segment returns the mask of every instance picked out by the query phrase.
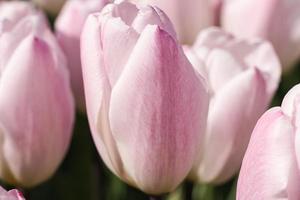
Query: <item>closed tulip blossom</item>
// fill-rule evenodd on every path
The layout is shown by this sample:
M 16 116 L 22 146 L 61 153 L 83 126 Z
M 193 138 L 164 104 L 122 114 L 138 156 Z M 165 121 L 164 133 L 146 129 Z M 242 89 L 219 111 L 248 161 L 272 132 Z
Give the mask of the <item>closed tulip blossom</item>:
M 237 200 L 273 200 L 277 199 L 288 200 L 296 200 L 300 199 L 300 171 L 299 164 L 300 158 L 299 115 L 300 84 L 291 89 L 284 98 L 281 107 L 272 108 L 261 117 L 257 123 L 254 130 L 246 153 L 242 165 L 237 188 Z
M 253 129 L 258 118 L 266 109 L 272 97 L 278 86 L 280 74 L 280 65 L 277 57 L 271 45 L 267 42 L 255 39 L 243 40 L 236 38 L 231 35 L 216 28 L 210 28 L 201 32 L 194 46 L 190 48 L 185 47 L 186 54 L 197 71 L 205 77 L 209 85 L 210 90 L 210 101 L 207 124 L 207 128 L 204 141 L 199 159 L 192 172 L 191 177 L 205 183 L 222 183 L 228 180 L 238 172 Z
M 82 111 L 86 110 L 85 109 L 84 94 L 83 85 L 81 64 L 80 55 L 80 37 L 83 26 L 86 19 L 88 15 L 94 12 L 99 11 L 108 3 L 108 0 L 71 0 L 67 1 L 59 16 L 55 23 L 55 27 L 57 38 L 67 58 L 68 62 L 68 66 L 70 71 L 72 88 L 76 101 L 78 108 Z
M 74 108 L 69 81 L 69 77 L 64 58 L 62 52 L 59 48 L 54 36 L 50 31 L 45 21 L 45 18 L 40 14 L 25 14 L 16 20 L 10 20 L 15 18 L 9 18 L 14 14 L 20 15 L 19 11 L 13 14 L 11 10 L 7 18 L 4 12 L 0 12 L 0 67 L 1 71 L 0 98 L 0 130 L 1 134 L 0 153 L 0 178 L 9 183 L 24 187 L 32 187 L 46 180 L 55 172 L 65 155 L 69 145 L 74 116 Z M 10 4 L 10 2 L 0 3 L 0 10 L 4 9 L 3 5 Z M 24 2 L 15 3 L 12 4 L 17 8 L 17 4 L 24 4 Z
M 199 31 L 205 28 L 210 26 L 215 25 L 217 15 L 218 15 L 216 7 L 218 7 L 216 0 L 129 0 L 132 2 L 145 5 L 148 4 L 159 7 L 161 9 L 169 16 L 173 24 L 175 29 L 178 34 L 179 41 L 184 44 L 192 44 L 196 38 Z
M 224 29 L 231 32 L 240 37 L 252 37 L 254 36 L 263 38 L 271 41 L 275 48 L 275 49 L 279 56 L 285 71 L 291 68 L 300 58 L 300 1 L 298 0 L 225 0 L 223 4 L 221 23 Z M 255 14 L 252 12 L 255 11 Z
M 0 186 L 0 199 L 3 200 L 25 200 L 25 199 L 22 194 L 22 193 L 15 189 L 8 191 L 7 191 Z
M 83 73 L 88 117 L 94 141 L 102 158 L 111 171 L 123 180 L 149 194 L 161 194 L 174 190 L 187 175 L 192 167 L 199 148 L 203 132 L 205 128 L 208 103 L 207 90 L 203 82 L 203 78 L 195 72 L 185 56 L 181 47 L 177 42 L 175 33 L 167 16 L 159 8 L 150 6 L 142 7 L 137 7 L 133 4 L 126 2 L 118 4 L 108 4 L 101 13 L 90 15 L 86 22 L 81 39 L 81 51 L 83 67 Z

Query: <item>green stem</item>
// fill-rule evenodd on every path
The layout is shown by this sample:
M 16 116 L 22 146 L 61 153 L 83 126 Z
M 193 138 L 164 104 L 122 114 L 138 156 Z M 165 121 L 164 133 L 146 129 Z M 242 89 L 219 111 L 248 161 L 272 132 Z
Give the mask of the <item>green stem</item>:
M 185 200 L 192 200 L 193 198 L 193 193 L 194 183 L 190 181 L 187 181 L 185 182 L 183 188 L 184 186 L 184 194 Z
M 216 186 L 208 185 L 206 187 L 206 191 L 205 191 L 203 199 L 216 200 L 227 200 L 231 192 L 233 187 L 234 187 L 236 183 L 235 179 L 232 179 L 224 184 Z

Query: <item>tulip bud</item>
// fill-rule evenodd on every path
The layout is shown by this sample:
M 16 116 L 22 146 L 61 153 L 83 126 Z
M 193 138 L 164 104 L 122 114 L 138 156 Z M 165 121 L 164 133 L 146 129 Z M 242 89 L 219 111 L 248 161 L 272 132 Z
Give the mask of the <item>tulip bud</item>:
M 108 1 L 106 0 L 71 0 L 67 1 L 65 5 L 57 19 L 55 25 L 56 33 L 58 41 L 64 52 L 67 58 L 71 77 L 71 82 L 73 93 L 77 102 L 76 102 L 78 107 L 81 111 L 85 111 L 84 91 L 83 86 L 82 73 L 80 55 L 80 37 L 83 26 L 86 19 L 88 15 L 94 12 L 101 10 Z
M 299 168 L 300 138 L 298 129 L 300 126 L 299 120 L 300 96 L 300 86 L 299 84 L 288 92 L 283 101 L 281 107 L 275 107 L 266 112 L 258 121 L 254 130 L 246 153 L 243 162 L 238 182 L 237 193 L 237 200 L 254 200 L 277 199 L 282 199 L 295 200 L 300 199 L 300 173 Z
M 155 6 L 157 6 L 165 12 L 169 16 L 171 20 L 174 25 L 176 32 L 178 33 L 179 41 L 184 44 L 192 44 L 196 38 L 199 31 L 209 26 L 214 25 L 215 19 L 215 14 L 217 17 L 217 13 L 213 12 L 218 10 L 214 9 L 214 2 L 211 0 L 167 0 L 130 0 L 131 2 L 138 3 L 143 5 L 148 4 Z
M 32 187 L 48 179 L 55 171 L 64 157 L 70 143 L 71 133 L 74 117 L 74 109 L 69 80 L 68 72 L 65 63 L 64 57 L 57 44 L 54 36 L 50 31 L 43 17 L 32 14 L 22 16 L 18 22 L 10 23 L 9 19 L 1 16 L 0 26 L 4 27 L 0 33 L 0 67 L 1 71 L 0 98 L 0 133 L 1 140 L 0 147 L 0 177 L 8 183 L 26 187 Z
M 240 40 L 216 28 L 211 28 L 201 32 L 194 46 L 190 49 L 186 47 L 186 54 L 198 72 L 205 76 L 210 88 L 210 101 L 206 132 L 204 142 L 199 160 L 192 173 L 192 176 L 202 182 L 209 183 L 221 183 L 226 181 L 238 172 L 252 131 L 256 122 L 259 117 L 267 108 L 268 104 L 277 88 L 280 76 L 280 65 L 277 57 L 272 47 L 269 43 L 258 40 Z
M 197 75 L 185 56 L 180 45 L 176 41 L 176 35 L 168 18 L 162 11 L 155 7 L 150 6 L 137 8 L 134 4 L 124 2 L 119 4 L 110 4 L 105 7 L 100 14 L 90 15 L 86 22 L 81 39 L 81 51 L 88 118 L 94 141 L 102 158 L 111 171 L 128 183 L 150 194 L 160 194 L 173 191 L 189 172 L 194 162 L 205 127 L 208 103 L 208 95 L 201 76 Z
M 66 0 L 32 0 L 32 2 L 33 2 L 40 7 L 50 14 L 54 16 L 58 14 L 63 6 Z
M 25 199 L 22 194 L 22 193 L 15 189 L 8 191 L 8 192 L 0 186 L 0 199 L 3 200 L 25 200 Z
M 278 54 L 282 64 L 285 70 L 290 69 L 300 57 L 300 0 L 225 0 L 224 3 L 222 13 L 222 25 L 224 29 L 233 33 L 238 36 L 247 38 L 248 37 L 260 37 L 269 40 L 273 44 L 275 49 Z M 245 23 L 245 19 L 247 19 L 247 23 Z

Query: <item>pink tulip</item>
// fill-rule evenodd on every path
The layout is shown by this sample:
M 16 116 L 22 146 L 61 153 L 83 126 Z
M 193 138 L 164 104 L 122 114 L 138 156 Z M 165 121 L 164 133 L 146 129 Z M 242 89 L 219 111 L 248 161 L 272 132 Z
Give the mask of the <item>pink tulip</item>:
M 15 189 L 8 191 L 8 192 L 0 186 L 0 199 L 3 200 L 25 200 L 25 199 L 22 194 L 22 193 Z
M 208 95 L 201 76 L 197 75 L 183 53 L 181 46 L 177 43 L 172 25 L 166 15 L 159 8 L 149 6 L 137 8 L 134 4 L 124 2 L 119 4 L 110 4 L 105 7 L 100 14 L 90 15 L 85 25 L 81 39 L 81 50 L 85 91 L 88 117 L 94 141 L 102 158 L 111 171 L 128 183 L 150 194 L 160 194 L 174 190 L 190 171 L 198 151 L 206 121 L 208 102 Z
M 258 121 L 254 130 L 246 153 L 243 162 L 238 182 L 237 193 L 237 200 L 271 200 L 275 199 L 296 200 L 300 199 L 300 180 L 299 161 L 300 145 L 299 129 L 300 88 L 299 84 L 288 92 L 283 101 L 281 107 L 275 107 L 266 112 Z
M 226 181 L 238 172 L 252 131 L 256 122 L 259 117 L 266 109 L 278 85 L 280 76 L 280 65 L 277 57 L 271 45 L 267 42 L 259 40 L 243 40 L 235 38 L 231 35 L 216 28 L 210 28 L 201 32 L 194 46 L 190 49 L 186 47 L 186 54 L 198 72 L 206 77 L 210 90 L 210 101 L 207 126 L 202 152 L 196 165 L 192 173 L 192 176 L 202 182 L 209 183 L 221 183 Z
M 0 70 L 1 75 L 0 94 L 0 128 L 1 132 L 0 155 L 0 177 L 7 182 L 25 187 L 32 187 L 48 179 L 56 170 L 64 157 L 69 145 L 74 116 L 74 108 L 69 81 L 68 72 L 65 63 L 64 57 L 46 23 L 44 18 L 37 14 L 31 14 L 20 17 L 18 21 L 11 21 L 1 13 L 0 27 L 2 27 L 0 33 Z M 9 2 L 0 4 L 1 9 L 4 4 L 11 4 Z
M 263 38 L 271 41 L 275 48 L 275 49 L 279 56 L 285 70 L 291 67 L 300 57 L 300 0 L 229 0 L 225 0 L 223 5 L 222 16 L 222 25 L 224 29 L 242 37 L 252 37 L 254 36 Z
M 80 37 L 83 26 L 86 19 L 88 15 L 94 12 L 99 11 L 109 2 L 106 0 L 71 0 L 67 1 L 57 20 L 55 24 L 57 38 L 67 58 L 70 71 L 71 78 L 71 82 L 74 95 L 77 102 L 77 105 L 81 111 L 85 111 L 84 91 L 83 86 L 82 73 L 80 55 Z
M 50 14 L 53 15 L 57 15 L 60 11 L 66 1 L 67 0 L 30 0 L 40 7 L 46 11 Z
M 176 32 L 178 33 L 179 41 L 184 44 L 192 44 L 196 38 L 199 31 L 209 26 L 214 25 L 215 19 L 215 15 L 218 14 L 213 12 L 218 10 L 215 7 L 215 0 L 155 0 L 130 0 L 131 2 L 138 3 L 143 5 L 148 4 L 155 6 L 157 6 L 165 12 L 169 16 L 171 20 L 174 25 Z

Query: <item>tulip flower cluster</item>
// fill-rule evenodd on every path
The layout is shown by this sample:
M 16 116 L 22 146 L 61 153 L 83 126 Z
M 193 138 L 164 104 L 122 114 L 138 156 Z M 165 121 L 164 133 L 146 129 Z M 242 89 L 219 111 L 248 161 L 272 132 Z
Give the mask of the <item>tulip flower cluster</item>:
M 113 179 L 94 158 L 99 155 L 107 168 L 122 181 L 155 199 L 173 192 L 182 184 L 181 191 L 187 195 L 186 200 L 197 199 L 220 199 L 212 194 L 197 195 L 186 187 L 190 184 L 212 187 L 230 183 L 235 178 L 238 186 L 232 185 L 238 200 L 269 200 L 278 199 L 295 200 L 300 199 L 300 140 L 299 133 L 300 84 L 295 86 L 287 93 L 285 81 L 289 82 L 299 75 L 294 67 L 300 57 L 300 0 L 294 0 L 124 0 L 58 0 L 0 1 L 0 180 L 5 188 L 18 188 L 7 191 L 0 186 L 0 200 L 36 200 L 28 193 L 42 184 L 51 191 L 58 186 L 65 194 L 69 185 L 72 194 L 78 188 L 97 188 L 104 187 L 107 192 Z M 280 101 L 285 94 L 282 105 L 268 110 L 274 97 Z M 111 199 L 110 195 L 98 193 L 89 197 Z M 53 199 L 60 200 L 56 196 L 42 194 L 43 200 Z M 75 195 L 59 198 L 76 200 L 84 197 Z M 76 179 L 80 172 L 93 178 Z M 84 147 L 84 137 L 88 142 L 90 135 L 93 142 Z M 71 177 L 73 183 L 66 181 Z M 101 180 L 94 177 L 97 173 Z M 81 163 L 81 157 L 87 158 Z M 53 187 L 58 179 L 59 184 Z M 88 123 L 84 129 L 84 122 Z
M 168 18 L 157 7 L 141 6 L 137 7 L 133 4 L 123 1 L 105 7 L 100 14 L 91 15 L 87 21 L 81 39 L 81 49 L 88 116 L 94 140 L 100 154 L 107 165 L 115 174 L 128 183 L 148 193 L 159 194 L 172 191 L 183 179 L 192 168 L 191 178 L 206 182 L 220 183 L 226 181 L 238 172 L 245 151 L 253 128 L 258 118 L 266 109 L 278 85 L 281 72 L 280 64 L 275 52 L 269 43 L 256 39 L 247 41 L 238 39 L 218 29 L 208 29 L 202 32 L 193 48 L 186 47 L 186 53 L 193 65 L 189 63 L 176 39 L 176 35 Z M 205 128 L 208 98 L 210 100 L 206 132 Z M 176 141 L 180 141 L 185 147 L 181 146 Z M 209 95 L 204 91 L 209 90 Z

